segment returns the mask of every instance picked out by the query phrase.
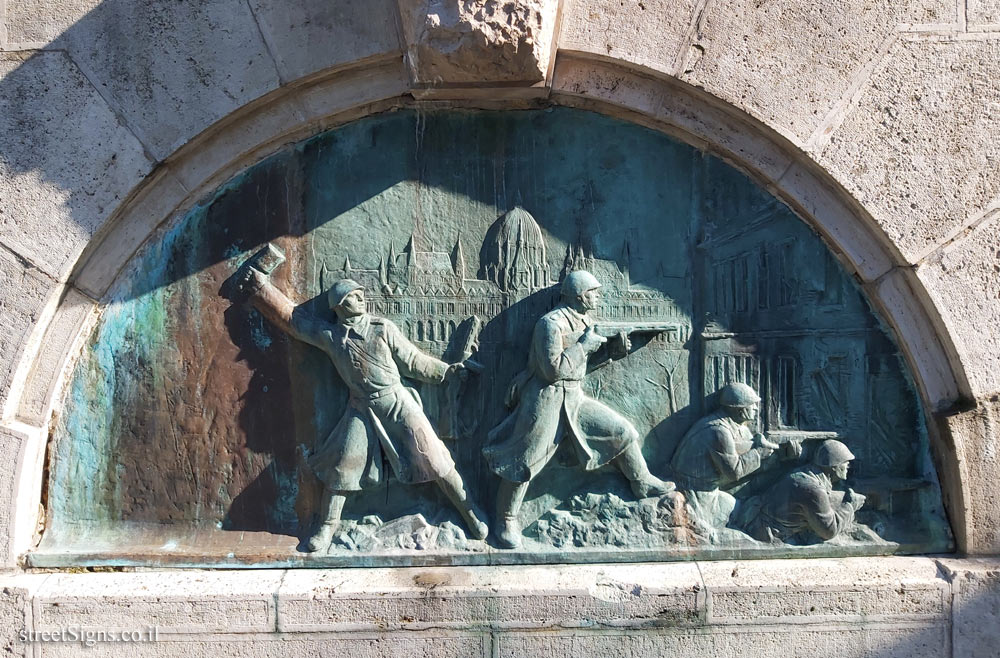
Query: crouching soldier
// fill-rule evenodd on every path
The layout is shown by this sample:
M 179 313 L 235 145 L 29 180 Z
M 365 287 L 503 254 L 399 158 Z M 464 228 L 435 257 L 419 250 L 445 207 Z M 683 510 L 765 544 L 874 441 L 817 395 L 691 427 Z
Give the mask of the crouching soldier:
M 849 488 L 845 491 L 834 490 L 834 483 L 846 479 L 850 463 L 855 457 L 844 443 L 832 439 L 823 442 L 816 451 L 811 464 L 788 473 L 758 498 L 747 501 L 745 531 L 760 542 L 803 544 L 830 540 L 854 525 L 856 512 L 864 505 L 866 497 Z
M 719 395 L 719 409 L 696 422 L 683 437 L 671 461 L 678 487 L 684 495 L 695 520 L 710 529 L 725 528 L 736 505 L 736 498 L 723 489 L 760 469 L 765 461 L 778 447 L 761 435 L 756 435 L 747 427 L 756 420 L 760 398 L 749 385 L 734 382 L 722 388 Z

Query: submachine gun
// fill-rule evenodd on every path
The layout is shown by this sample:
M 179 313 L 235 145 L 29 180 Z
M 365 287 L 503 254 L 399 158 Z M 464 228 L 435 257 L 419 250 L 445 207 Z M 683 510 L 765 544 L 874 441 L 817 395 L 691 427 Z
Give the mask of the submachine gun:
M 614 337 L 622 333 L 628 334 L 637 333 L 656 334 L 671 331 L 680 331 L 681 325 L 675 322 L 657 321 L 619 321 L 597 320 L 593 326 L 595 332 L 606 338 Z
M 599 335 L 605 338 L 613 338 L 620 335 L 639 334 L 658 334 L 670 331 L 680 333 L 682 325 L 676 322 L 660 321 L 624 321 L 596 320 L 592 326 L 593 330 Z M 614 360 L 622 358 L 632 351 L 630 344 L 626 339 L 622 352 L 614 353 L 609 353 L 599 360 L 593 361 L 588 365 L 588 373 L 593 372 L 609 364 Z

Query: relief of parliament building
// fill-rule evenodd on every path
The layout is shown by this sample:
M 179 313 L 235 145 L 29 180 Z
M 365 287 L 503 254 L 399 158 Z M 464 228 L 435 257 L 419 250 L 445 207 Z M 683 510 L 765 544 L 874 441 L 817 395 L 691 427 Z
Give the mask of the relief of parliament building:
M 529 329 L 540 316 L 559 302 L 558 281 L 570 271 L 584 268 L 594 274 L 603 285 L 604 303 L 600 317 L 616 320 L 675 320 L 686 328 L 665 336 L 666 341 L 683 343 L 690 337 L 689 318 L 671 299 L 656 289 L 631 286 L 629 266 L 630 249 L 627 241 L 622 248 L 622 264 L 585 254 L 582 245 L 568 246 L 558 280 L 551 277 L 541 228 L 529 212 L 520 207 L 516 207 L 500 217 L 488 233 L 495 236 L 485 244 L 485 258 L 479 271 L 485 278 L 468 278 L 464 244 L 459 236 L 450 251 L 424 251 L 413 236 L 401 253 L 392 243 L 374 270 L 354 267 L 349 258 L 337 269 L 324 267 L 321 284 L 324 288 L 336 278 L 352 278 L 366 287 L 369 312 L 394 321 L 416 345 L 433 353 L 442 353 L 461 322 L 474 314 L 485 323 L 503 314 L 507 337 L 519 327 Z

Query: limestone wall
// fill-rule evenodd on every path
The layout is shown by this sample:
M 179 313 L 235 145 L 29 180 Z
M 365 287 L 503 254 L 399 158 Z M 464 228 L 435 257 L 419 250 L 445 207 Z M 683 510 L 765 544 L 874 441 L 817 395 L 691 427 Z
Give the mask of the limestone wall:
M 846 658 L 936 658 L 954 656 L 987 658 L 996 655 L 997 608 L 1000 604 L 997 559 L 854 558 L 842 560 L 805 560 L 554 567 L 478 567 L 166 573 L 25 574 L 4 578 L 0 612 L 5 632 L 0 645 L 12 655 L 25 657 L 38 648 L 43 656 L 327 656 L 331 655 L 512 658 L 516 656 L 699 656 L 712 657 L 837 655 Z M 139 634 L 134 642 L 101 641 L 83 645 L 98 632 Z M 48 641 L 21 642 L 34 636 Z
M 119 268 L 157 225 L 193 204 L 207 191 L 282 144 L 359 116 L 397 105 L 442 104 L 506 107 L 553 103 L 589 108 L 655 127 L 725 157 L 767 186 L 820 232 L 889 322 L 908 357 L 935 431 L 935 454 L 960 550 L 974 556 L 1000 553 L 1000 509 L 993 494 L 1000 471 L 1000 355 L 1000 5 L 994 0 L 909 0 L 905 2 L 697 0 L 522 0 L 507 14 L 486 19 L 464 10 L 478 3 L 435 0 L 221 0 L 184 2 L 116 0 L 0 0 L 0 558 L 12 577 L 4 615 L 38 625 L 44 587 L 74 580 L 83 619 L 109 576 L 37 576 L 18 572 L 18 556 L 31 547 L 38 523 L 47 430 L 69 362 Z M 433 631 L 419 631 L 427 653 L 536 652 L 536 646 L 594 654 L 617 631 L 575 636 L 572 630 L 540 646 L 529 632 L 501 642 L 475 630 L 456 645 L 439 641 Z M 929 655 L 991 655 L 997 631 L 976 650 L 965 639 L 991 627 L 961 615 L 960 595 L 952 607 L 909 621 Z M 962 590 L 995 597 L 994 565 L 961 560 L 939 567 L 947 602 Z M 915 651 L 892 654 L 901 625 L 868 626 L 849 615 L 830 622 L 845 630 L 831 647 L 886 646 L 881 655 L 922 655 Z M 693 603 L 697 621 L 682 635 L 715 655 L 729 655 L 703 595 Z M 794 636 L 777 655 L 802 655 L 818 642 L 813 628 L 780 615 L 762 636 Z M 150 576 L 158 596 L 198 618 L 198 591 Z M 674 631 L 632 635 L 636 654 L 685 647 Z M 260 634 L 282 631 L 278 589 L 263 587 Z M 202 651 L 266 654 L 277 650 L 201 638 Z M 340 629 L 316 628 L 300 652 L 310 652 Z M 742 638 L 761 638 L 764 626 L 724 623 Z M 485 52 L 509 52 L 512 43 L 531 56 L 498 57 L 490 67 Z M 874 573 L 863 570 L 852 583 L 861 590 L 876 582 Z M 788 563 L 754 566 L 784 574 Z M 679 574 L 684 565 L 666 565 L 656 573 Z M 699 587 L 711 587 L 702 563 Z M 617 625 L 646 627 L 642 619 Z M 779 590 L 780 606 L 793 601 Z

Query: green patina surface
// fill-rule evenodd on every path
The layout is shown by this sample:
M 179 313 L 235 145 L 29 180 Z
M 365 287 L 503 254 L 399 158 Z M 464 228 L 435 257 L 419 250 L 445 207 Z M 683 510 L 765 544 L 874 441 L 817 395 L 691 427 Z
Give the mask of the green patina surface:
M 766 192 L 723 162 L 653 131 L 578 110 L 556 109 L 518 112 L 399 112 L 363 119 L 311 139 L 255 165 L 153 238 L 123 273 L 72 377 L 55 432 L 48 500 L 49 525 L 38 556 L 111 552 L 111 562 L 157 562 L 139 549 L 115 551 L 117 538 L 142 535 L 211 538 L 178 561 L 192 565 L 227 563 L 226 543 L 271 535 L 288 538 L 284 545 L 237 560 L 270 564 L 374 564 L 379 556 L 432 555 L 444 562 L 658 559 L 796 553 L 754 543 L 670 544 L 641 526 L 657 513 L 635 503 L 626 483 L 613 469 L 584 472 L 567 451 L 533 480 L 525 507 L 526 543 L 515 555 L 465 540 L 458 517 L 434 486 L 389 484 L 352 498 L 345 513 L 350 531 L 330 557 L 295 554 L 296 537 L 307 536 L 321 489 L 301 457 L 337 424 L 348 395 L 324 353 L 290 339 L 249 306 L 228 300 L 223 287 L 244 260 L 270 240 L 288 256 L 271 281 L 307 310 L 332 320 L 322 293 L 336 279 L 347 275 L 367 285 L 372 311 L 394 321 L 422 350 L 440 357 L 449 349 L 453 328 L 474 311 L 484 322 L 479 358 L 487 372 L 467 382 L 459 417 L 464 437 L 447 443 L 472 494 L 484 510 L 492 510 L 497 481 L 480 456 L 487 434 L 507 413 L 502 402 L 508 383 L 523 367 L 534 322 L 557 302 L 557 284 L 565 270 L 587 268 L 605 284 L 604 315 L 618 319 L 668 319 L 679 326 L 588 377 L 586 390 L 635 424 L 652 472 L 670 478 L 669 459 L 686 430 L 714 406 L 714 395 L 727 381 L 747 381 L 764 397 L 758 429 L 837 431 L 856 455 L 848 485 L 872 497 L 860 516 L 885 542 L 834 542 L 805 549 L 810 556 L 949 550 L 950 541 L 919 402 L 898 349 L 857 289 L 815 233 Z M 498 284 L 504 213 L 524 208 L 540 227 L 541 245 L 530 244 L 533 281 L 523 285 Z M 385 545 L 370 514 L 385 522 L 415 513 L 427 519 L 430 549 Z M 764 490 L 794 464 L 769 469 L 734 489 L 739 499 Z M 423 386 L 420 391 L 430 420 L 438 423 L 447 401 L 437 387 Z

